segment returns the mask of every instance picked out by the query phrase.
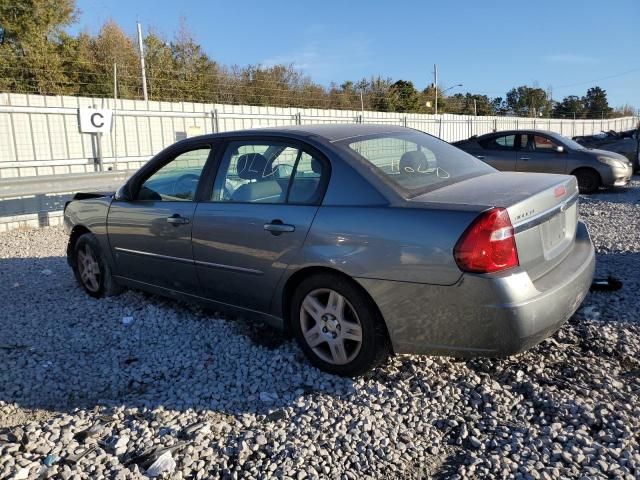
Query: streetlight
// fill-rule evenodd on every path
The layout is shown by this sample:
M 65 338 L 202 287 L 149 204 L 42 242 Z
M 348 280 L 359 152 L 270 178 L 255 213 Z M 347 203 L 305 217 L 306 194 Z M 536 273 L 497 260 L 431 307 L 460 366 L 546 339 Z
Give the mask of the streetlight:
M 461 87 L 464 85 L 462 84 L 457 84 L 453 86 L 446 89 L 442 92 L 443 94 L 452 89 L 457 87 Z
M 435 95 L 435 113 L 437 116 L 438 112 L 438 88 L 436 83 L 434 83 Z M 448 91 L 454 88 L 464 86 L 461 84 L 457 84 L 453 86 L 446 89 L 442 91 L 443 95 Z

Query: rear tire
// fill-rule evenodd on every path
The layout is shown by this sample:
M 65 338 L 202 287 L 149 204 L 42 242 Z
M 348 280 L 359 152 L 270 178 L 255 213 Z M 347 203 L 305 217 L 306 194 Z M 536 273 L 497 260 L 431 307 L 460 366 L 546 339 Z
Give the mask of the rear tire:
M 123 288 L 115 282 L 109 265 L 103 253 L 97 238 L 92 233 L 86 233 L 79 237 L 74 246 L 72 263 L 74 274 L 80 286 L 84 289 L 86 293 L 95 298 L 99 298 L 117 295 L 122 292 Z
M 336 274 L 324 273 L 311 276 L 300 283 L 292 298 L 290 316 L 292 329 L 300 346 L 312 364 L 323 371 L 333 374 L 352 377 L 362 375 L 384 362 L 389 355 L 389 340 L 381 317 L 371 299 L 353 281 Z
M 579 169 L 572 174 L 577 178 L 579 192 L 585 194 L 593 193 L 599 189 L 601 182 L 600 176 L 596 171 L 589 169 Z

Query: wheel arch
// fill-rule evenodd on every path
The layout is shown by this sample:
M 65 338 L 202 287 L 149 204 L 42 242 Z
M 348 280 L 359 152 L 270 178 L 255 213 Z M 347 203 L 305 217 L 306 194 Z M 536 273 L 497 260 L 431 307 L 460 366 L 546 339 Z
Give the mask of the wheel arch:
M 337 269 L 323 266 L 308 266 L 296 271 L 287 279 L 282 291 L 282 295 L 281 302 L 282 308 L 283 328 L 286 334 L 291 334 L 291 320 L 290 316 L 291 304 L 292 299 L 297 286 L 307 278 L 320 274 L 331 274 L 340 276 L 351 283 L 366 296 L 373 306 L 384 329 L 387 339 L 389 347 L 389 351 L 393 354 L 392 344 L 386 322 L 377 304 L 369 293 L 362 285 L 347 274 Z
M 601 174 L 596 168 L 589 166 L 580 166 L 570 171 L 570 175 L 576 176 L 576 172 L 577 173 L 581 171 L 589 171 L 595 173 L 598 177 L 600 181 L 600 185 L 604 184 L 603 183 L 603 179 Z
M 67 258 L 69 265 L 73 266 L 73 262 L 75 261 L 73 253 L 76 243 L 81 236 L 87 233 L 92 233 L 90 229 L 83 225 L 79 224 L 74 226 L 71 231 L 69 237 L 67 248 Z

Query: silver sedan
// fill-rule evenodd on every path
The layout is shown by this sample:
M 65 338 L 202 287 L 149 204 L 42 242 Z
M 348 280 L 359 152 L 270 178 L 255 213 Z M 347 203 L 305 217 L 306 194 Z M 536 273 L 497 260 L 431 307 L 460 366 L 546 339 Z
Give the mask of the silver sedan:
M 594 251 L 586 227 L 577 218 L 578 184 L 573 176 L 498 171 L 470 155 L 432 136 L 405 128 L 369 125 L 324 125 L 238 131 L 192 138 L 176 143 L 152 159 L 114 194 L 82 193 L 65 206 L 64 220 L 69 232 L 68 260 L 81 286 L 94 298 L 116 294 L 125 286 L 193 302 L 268 322 L 293 334 L 314 366 L 339 375 L 359 375 L 384 361 L 391 354 L 428 354 L 466 356 L 494 356 L 514 354 L 530 347 L 554 332 L 576 311 L 588 291 L 594 271 Z

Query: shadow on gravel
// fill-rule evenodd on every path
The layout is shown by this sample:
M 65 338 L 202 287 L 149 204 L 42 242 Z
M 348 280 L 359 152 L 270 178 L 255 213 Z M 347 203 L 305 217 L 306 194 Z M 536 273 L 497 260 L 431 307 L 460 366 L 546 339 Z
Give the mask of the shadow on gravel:
M 198 307 L 140 292 L 126 291 L 119 296 L 103 299 L 91 299 L 77 285 L 64 257 L 0 259 L 0 401 L 15 403 L 24 408 L 69 412 L 77 408 L 90 409 L 97 406 L 153 409 L 160 406 L 172 410 L 205 409 L 225 414 L 251 412 L 265 415 L 266 422 L 279 420 L 272 415 L 287 415 L 282 410 L 310 395 L 321 393 L 351 401 L 354 390 L 352 380 L 325 374 L 310 366 L 293 340 L 285 338 L 279 331 L 247 319 L 230 319 Z

